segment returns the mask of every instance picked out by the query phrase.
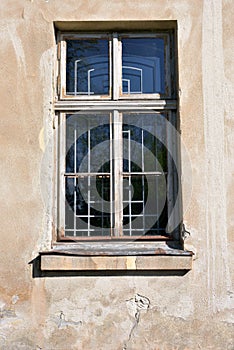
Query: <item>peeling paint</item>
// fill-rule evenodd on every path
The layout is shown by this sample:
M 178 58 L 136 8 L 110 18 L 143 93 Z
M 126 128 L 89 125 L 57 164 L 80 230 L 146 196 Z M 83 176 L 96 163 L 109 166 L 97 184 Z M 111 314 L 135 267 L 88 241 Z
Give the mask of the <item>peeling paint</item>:
M 144 310 L 148 310 L 148 309 L 150 305 L 150 300 L 146 297 L 139 294 L 136 294 L 133 298 L 127 301 L 127 305 L 130 312 L 131 313 L 133 313 L 134 321 L 134 322 L 130 331 L 129 334 L 128 338 L 124 345 L 123 350 L 127 350 L 128 348 L 128 343 L 130 342 L 134 332 L 135 332 L 138 325 L 140 321 L 140 316 L 142 311 Z
M 64 314 L 62 310 L 60 313 L 59 319 L 58 326 L 59 329 L 69 326 L 78 326 L 82 325 L 82 321 L 78 321 L 66 320 L 66 316 Z
M 12 304 L 16 304 L 20 298 L 19 297 L 18 295 L 13 295 L 12 300 Z

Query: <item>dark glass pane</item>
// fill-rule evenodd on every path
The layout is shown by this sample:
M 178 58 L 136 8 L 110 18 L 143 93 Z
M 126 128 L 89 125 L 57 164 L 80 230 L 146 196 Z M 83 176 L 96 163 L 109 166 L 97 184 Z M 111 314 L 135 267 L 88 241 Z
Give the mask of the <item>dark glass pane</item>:
M 140 217 L 132 217 L 132 224 L 133 234 L 136 234 L 141 235 L 141 230 L 142 230 L 144 226 L 143 221 L 143 216 L 138 216 Z
M 92 39 L 67 40 L 67 50 L 66 83 L 66 88 L 67 94 L 76 95 L 109 95 L 109 44 L 107 39 Z
M 153 226 L 152 223 L 152 219 L 151 217 L 146 215 L 145 218 L 145 224 L 147 228 L 147 234 L 150 235 L 161 234 L 165 234 L 165 227 L 167 226 L 168 218 L 168 212 L 166 202 L 159 216 L 155 216 L 155 222 Z
M 133 113 L 128 115 L 124 115 L 123 136 L 123 166 L 124 172 L 139 172 L 162 171 L 167 172 L 167 147 L 166 149 L 167 136 L 166 131 L 167 121 L 164 116 L 157 114 L 143 114 Z
M 112 190 L 110 184 L 111 177 L 110 170 L 110 115 L 93 114 L 89 115 L 75 114 L 77 115 L 67 115 L 66 120 L 66 173 L 76 173 L 81 175 L 76 178 L 66 178 L 66 201 L 65 210 L 66 234 L 76 236 L 91 236 L 104 235 L 104 231 L 111 227 L 111 206 L 110 199 Z M 105 175 L 90 176 L 85 173 L 105 173 Z
M 132 203 L 131 206 L 131 211 L 132 215 L 138 215 L 142 213 L 143 211 L 143 207 L 144 207 L 143 203 Z
M 161 38 L 129 38 L 127 39 L 122 39 L 122 75 L 123 79 L 122 84 L 123 93 L 131 94 L 132 93 L 165 93 L 165 78 L 164 55 L 165 48 L 164 45 L 164 40 Z
M 76 181 L 77 183 L 76 188 L 74 202 L 75 200 L 75 212 L 77 216 L 84 215 L 88 215 L 88 195 L 87 191 L 88 185 L 88 178 L 86 177 L 82 178 L 78 178 Z
M 110 236 L 110 229 L 105 229 L 103 228 L 100 230 L 91 231 L 90 234 L 91 237 L 101 237 Z
M 99 228 L 99 232 L 100 230 L 100 228 L 109 228 L 111 227 L 110 222 L 110 216 L 106 216 L 100 215 L 101 216 L 96 215 L 95 217 L 91 217 L 90 222 L 92 226 Z M 110 235 L 110 230 L 109 233 Z
M 126 186 L 124 189 L 125 197 L 123 213 L 123 229 L 124 235 L 135 235 L 162 234 L 165 230 L 167 223 L 166 187 L 165 178 L 162 176 L 152 175 L 132 176 L 129 178 L 131 181 L 131 186 Z
M 125 175 L 123 179 L 123 198 L 124 202 L 123 219 L 123 234 L 132 236 L 137 235 L 158 234 L 162 234 L 165 230 L 167 222 L 167 208 L 166 204 L 167 192 L 167 157 L 168 159 L 167 146 L 166 127 L 167 119 L 162 114 L 150 113 L 149 114 L 141 113 L 123 114 L 123 164 L 124 172 L 130 172 L 134 174 Z
M 91 172 L 110 172 L 110 132 L 109 115 L 68 115 L 66 119 L 66 173 Z
M 110 176 L 85 177 L 73 178 L 66 178 L 66 192 L 65 215 L 65 224 L 66 234 L 76 236 L 82 236 L 99 235 L 104 229 L 111 228 L 110 201 Z
M 72 208 L 68 203 L 67 201 L 65 204 L 65 229 L 72 229 L 73 231 L 74 227 L 74 213 Z
M 66 207 L 67 209 L 69 207 L 73 212 L 74 208 L 74 193 L 76 189 L 75 186 L 76 186 L 75 183 L 76 180 L 72 178 L 66 178 L 65 186 L 66 198 Z
M 96 186 L 97 192 L 100 197 L 106 201 L 110 201 L 110 177 L 108 176 L 97 176 L 96 179 L 96 183 L 92 185 L 95 186 Z
M 91 151 L 90 160 L 90 171 L 93 172 L 110 172 L 110 124 L 102 124 L 96 127 L 95 127 L 90 130 L 90 147 Z M 104 123 L 104 120 L 108 123 L 109 122 L 107 118 L 102 119 L 102 123 Z

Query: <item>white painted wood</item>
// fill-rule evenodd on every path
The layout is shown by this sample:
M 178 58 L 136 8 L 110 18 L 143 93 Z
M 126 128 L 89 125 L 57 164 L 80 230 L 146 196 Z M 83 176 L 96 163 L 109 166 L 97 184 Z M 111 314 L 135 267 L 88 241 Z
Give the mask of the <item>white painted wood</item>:
M 59 121 L 58 138 L 58 148 L 59 152 L 58 161 L 58 181 L 60 190 L 58 195 L 59 199 L 59 204 L 58 223 L 59 233 L 63 234 L 63 233 L 65 226 L 65 176 L 64 178 L 65 170 L 65 152 L 66 142 L 65 138 L 66 130 L 66 116 L 63 112 L 62 114 L 61 112 Z
M 122 156 L 123 152 L 122 129 L 122 116 L 119 112 L 115 110 L 113 115 L 114 127 L 114 137 L 113 141 L 114 161 L 114 200 L 115 206 L 114 210 L 115 214 L 115 225 L 114 236 L 122 236 L 123 228 L 122 230 L 123 216 L 123 184 L 122 171 L 123 163 Z

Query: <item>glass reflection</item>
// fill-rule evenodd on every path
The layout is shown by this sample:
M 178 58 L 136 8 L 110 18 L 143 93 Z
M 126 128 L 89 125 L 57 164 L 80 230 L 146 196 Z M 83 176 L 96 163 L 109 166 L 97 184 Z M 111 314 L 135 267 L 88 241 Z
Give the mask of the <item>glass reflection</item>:
M 124 172 L 159 171 L 167 172 L 167 160 L 166 137 L 166 120 L 163 115 L 153 114 L 134 113 L 134 114 L 124 114 L 123 137 L 124 142 L 123 145 L 123 166 Z
M 66 173 L 91 172 L 110 172 L 110 165 L 109 161 L 110 157 L 110 132 L 109 115 L 100 115 L 68 115 L 66 119 Z
M 152 235 L 164 233 L 165 229 L 167 216 L 166 194 L 167 168 L 167 163 L 168 159 L 166 145 L 166 120 L 165 115 L 149 113 L 150 114 L 140 113 L 123 114 L 123 169 L 124 173 L 123 186 L 123 200 L 124 204 L 123 217 L 123 231 L 124 235 L 131 236 L 143 235 L 148 234 Z
M 108 40 L 102 39 L 87 39 L 81 40 L 67 40 L 67 62 L 66 85 L 67 94 L 76 95 L 109 95 L 109 45 Z
M 101 114 L 92 114 L 88 115 L 78 114 L 66 116 L 66 179 L 65 226 L 65 234 L 69 236 L 104 236 L 110 234 L 111 222 L 111 189 L 110 142 L 111 133 L 110 126 L 110 116 Z M 75 173 L 80 175 L 77 177 L 73 174 Z
M 161 38 L 130 38 L 126 39 L 122 39 L 122 90 L 124 94 L 161 93 L 165 93 L 165 83 L 164 60 L 164 40 Z

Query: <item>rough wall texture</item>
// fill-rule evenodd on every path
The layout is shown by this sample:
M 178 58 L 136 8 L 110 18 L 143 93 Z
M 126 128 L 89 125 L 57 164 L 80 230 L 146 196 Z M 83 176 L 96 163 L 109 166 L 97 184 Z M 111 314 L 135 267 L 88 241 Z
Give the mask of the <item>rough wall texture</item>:
M 232 24 L 234 12 L 232 0 L 173 0 L 169 1 L 153 0 L 100 0 L 0 0 L 0 60 L 1 82 L 0 86 L 1 134 L 1 230 L 0 263 L 1 278 L 0 289 L 0 349 L 26 349 L 63 350 L 72 349 L 97 350 L 150 349 L 155 350 L 234 349 L 232 308 L 234 297 L 232 288 L 234 241 L 233 229 L 234 191 L 234 149 L 232 101 L 234 96 L 234 75 L 232 61 L 234 28 Z M 189 154 L 192 170 L 192 177 L 182 157 L 184 220 L 191 235 L 185 243 L 197 252 L 192 271 L 183 276 L 146 275 L 140 276 L 85 276 L 32 278 L 30 261 L 37 256 L 39 250 L 50 246 L 51 239 L 52 175 L 52 145 L 50 141 L 52 133 L 53 74 L 55 53 L 55 43 L 53 21 L 71 21 L 178 20 L 178 52 L 181 130 L 183 143 Z M 186 190 L 192 186 L 192 191 Z

